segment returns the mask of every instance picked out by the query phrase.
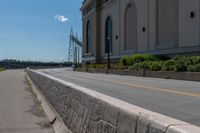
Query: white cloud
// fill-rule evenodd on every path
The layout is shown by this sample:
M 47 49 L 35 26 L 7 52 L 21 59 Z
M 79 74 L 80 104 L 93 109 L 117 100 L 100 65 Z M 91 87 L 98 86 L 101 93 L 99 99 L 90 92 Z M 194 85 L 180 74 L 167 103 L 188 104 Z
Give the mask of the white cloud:
M 68 19 L 68 18 L 62 15 L 55 15 L 54 18 L 60 22 L 64 22 L 63 23 L 69 20 Z

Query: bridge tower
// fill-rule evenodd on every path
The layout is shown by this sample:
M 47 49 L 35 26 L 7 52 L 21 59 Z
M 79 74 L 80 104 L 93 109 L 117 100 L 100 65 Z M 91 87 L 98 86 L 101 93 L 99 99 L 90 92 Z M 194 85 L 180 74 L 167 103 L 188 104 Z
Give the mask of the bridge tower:
M 71 28 L 69 40 L 69 45 L 68 58 L 68 62 L 77 63 L 81 63 L 82 61 L 82 43 L 79 39 L 77 34 L 75 35 L 74 36 L 73 29 Z

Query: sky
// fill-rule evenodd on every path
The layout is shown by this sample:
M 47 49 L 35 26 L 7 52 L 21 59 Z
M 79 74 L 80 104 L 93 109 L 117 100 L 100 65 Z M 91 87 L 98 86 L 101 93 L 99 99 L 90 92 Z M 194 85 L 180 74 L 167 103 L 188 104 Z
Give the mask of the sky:
M 76 31 L 80 38 L 82 34 L 82 28 L 80 7 L 83 0 L 0 0 L 0 60 L 5 59 L 29 60 L 38 61 L 61 61 L 66 58 L 68 50 L 70 30 L 72 26 L 75 33 Z

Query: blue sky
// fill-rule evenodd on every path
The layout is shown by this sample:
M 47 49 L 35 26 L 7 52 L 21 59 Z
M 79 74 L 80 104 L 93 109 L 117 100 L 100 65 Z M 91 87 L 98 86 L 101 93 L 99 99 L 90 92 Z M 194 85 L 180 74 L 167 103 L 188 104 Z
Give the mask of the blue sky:
M 72 27 L 77 32 L 80 37 L 82 32 L 81 16 L 80 9 L 82 0 L 0 0 L 0 59 L 11 59 L 28 60 L 51 61 L 59 61 L 67 54 L 69 39 L 70 28 Z

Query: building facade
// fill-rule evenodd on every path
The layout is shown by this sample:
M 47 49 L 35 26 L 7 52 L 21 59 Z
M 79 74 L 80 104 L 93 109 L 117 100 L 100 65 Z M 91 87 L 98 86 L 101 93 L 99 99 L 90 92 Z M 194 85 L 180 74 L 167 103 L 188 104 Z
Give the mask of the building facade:
M 115 60 L 125 55 L 131 55 L 137 53 L 145 53 L 159 55 L 192 54 L 200 54 L 200 7 L 200 0 L 84 0 L 81 9 L 82 13 L 83 35 L 83 62 L 102 62 L 107 60 L 107 55 L 110 50 L 111 59 Z

